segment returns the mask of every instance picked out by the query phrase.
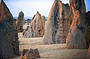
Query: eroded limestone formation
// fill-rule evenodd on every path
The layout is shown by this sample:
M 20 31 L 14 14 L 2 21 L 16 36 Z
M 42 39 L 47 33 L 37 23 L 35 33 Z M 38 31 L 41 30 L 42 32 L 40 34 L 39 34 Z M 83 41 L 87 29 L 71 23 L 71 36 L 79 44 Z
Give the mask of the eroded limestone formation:
M 66 37 L 68 33 L 68 28 L 69 30 L 70 26 L 72 20 L 70 19 L 72 15 L 70 15 L 71 11 L 70 13 L 70 8 L 68 4 L 64 4 L 59 0 L 55 0 L 50 11 L 49 16 L 48 14 L 47 24 L 45 32 L 44 39 L 43 39 L 46 44 L 57 43 L 65 43 L 66 41 Z
M 22 32 L 23 31 L 24 19 L 24 13 L 21 11 L 19 14 L 17 21 L 16 20 L 17 28 L 18 32 Z
M 70 7 L 68 4 L 64 4 L 59 0 L 55 0 L 50 11 L 49 16 L 48 14 L 47 24 L 45 32 L 44 39 L 43 39 L 46 44 L 56 43 L 54 44 L 61 43 L 67 43 L 67 48 L 80 48 L 78 49 L 83 48 L 81 49 L 86 48 L 88 48 L 90 43 L 89 31 L 90 31 L 89 27 L 90 27 L 89 23 L 90 21 L 88 20 L 89 18 L 89 13 L 86 13 L 86 7 L 84 1 L 85 0 L 70 0 Z
M 0 7 L 0 59 L 9 59 L 7 58 L 15 56 L 19 54 L 19 47 L 18 36 L 16 28 L 15 22 L 12 15 L 9 10 L 7 6 L 6 5 L 3 0 L 1 0 Z
M 87 27 L 85 22 L 86 18 L 84 16 L 85 12 L 86 14 L 86 9 L 85 5 L 84 0 L 79 0 L 81 1 L 75 0 L 70 0 L 70 6 L 72 10 L 74 16 L 73 19 L 72 23 L 70 27 L 70 32 L 68 33 L 67 40 L 67 48 L 88 48 L 87 43 L 88 38 L 87 40 L 85 36 L 87 35 L 86 34 L 86 27 Z
M 33 17 L 31 22 L 30 25 L 31 26 L 28 26 L 26 30 L 24 32 L 24 37 L 28 38 L 31 37 L 42 37 L 44 35 L 45 23 L 45 16 L 42 16 L 41 18 L 41 13 L 40 15 L 38 11 L 34 17 Z

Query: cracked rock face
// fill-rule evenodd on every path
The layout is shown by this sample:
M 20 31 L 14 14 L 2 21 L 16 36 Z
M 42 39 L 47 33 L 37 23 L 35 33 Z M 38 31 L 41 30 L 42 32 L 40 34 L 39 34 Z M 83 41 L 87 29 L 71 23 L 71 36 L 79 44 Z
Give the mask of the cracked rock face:
M 15 22 L 12 15 L 6 5 L 3 1 L 4 0 L 1 0 L 0 9 L 0 58 L 3 59 L 3 58 L 8 59 L 10 57 L 12 57 L 19 54 L 19 47 L 18 36 L 16 28 Z

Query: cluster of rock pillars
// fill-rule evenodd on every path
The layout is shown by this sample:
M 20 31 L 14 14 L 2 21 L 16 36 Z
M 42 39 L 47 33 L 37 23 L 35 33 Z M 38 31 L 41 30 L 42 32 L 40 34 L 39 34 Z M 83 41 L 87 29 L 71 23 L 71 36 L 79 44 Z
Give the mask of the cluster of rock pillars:
M 65 4 L 63 3 L 59 0 L 55 0 L 53 4 L 49 13 L 47 21 L 46 21 L 45 16 L 41 16 L 41 15 L 38 11 L 34 16 L 30 22 L 27 22 L 31 25 L 28 25 L 26 29 L 23 29 L 24 23 L 25 23 L 24 18 L 24 13 L 22 11 L 20 12 L 18 17 L 15 21 L 11 13 L 6 5 L 3 0 L 1 0 L 0 5 L 0 59 L 7 59 L 11 57 L 18 56 L 19 54 L 19 48 L 18 33 L 23 32 L 23 36 L 24 38 L 39 37 L 43 37 L 43 42 L 46 44 L 61 44 L 65 43 L 67 44 L 67 48 L 76 49 L 87 49 L 89 48 L 90 40 L 90 11 L 88 12 L 86 12 L 86 8 L 84 0 L 70 0 L 70 3 L 69 4 Z M 48 23 L 46 25 L 45 21 L 46 22 Z

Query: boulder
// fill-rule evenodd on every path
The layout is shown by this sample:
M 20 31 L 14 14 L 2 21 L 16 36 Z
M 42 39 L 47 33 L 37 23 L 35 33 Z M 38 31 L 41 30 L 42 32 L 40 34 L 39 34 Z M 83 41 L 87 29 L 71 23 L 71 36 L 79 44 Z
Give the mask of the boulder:
M 33 59 L 40 58 L 39 52 L 38 49 L 32 49 L 28 50 L 28 51 L 24 49 L 23 53 L 24 53 L 22 58 L 25 59 Z
M 40 58 L 40 55 L 38 49 L 34 49 L 34 52 L 33 52 L 36 57 L 39 58 Z

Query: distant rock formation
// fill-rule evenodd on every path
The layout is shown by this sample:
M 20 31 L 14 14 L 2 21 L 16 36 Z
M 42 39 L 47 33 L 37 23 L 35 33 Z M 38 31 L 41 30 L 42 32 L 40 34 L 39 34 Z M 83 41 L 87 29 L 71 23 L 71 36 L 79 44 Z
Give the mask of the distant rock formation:
M 71 14 L 69 5 L 68 4 L 64 4 L 59 0 L 55 0 L 50 11 L 49 16 L 48 14 L 47 24 L 45 32 L 44 39 L 43 39 L 46 44 L 57 43 L 65 43 L 66 41 L 66 37 L 68 33 L 68 30 L 70 26 L 72 20 L 70 19 L 72 15 L 69 14 Z
M 18 32 L 22 32 L 23 31 L 24 19 L 24 13 L 21 11 L 19 14 L 17 21 L 16 20 L 17 28 Z
M 41 13 L 40 15 L 38 11 L 34 17 L 33 17 L 31 21 L 30 26 L 27 27 L 26 31 L 24 31 L 24 37 L 28 38 L 31 37 L 42 37 L 44 35 L 44 31 L 45 27 L 44 29 L 45 25 L 45 16 L 42 16 L 41 18 Z
M 18 35 L 16 28 L 15 22 L 12 15 L 9 10 L 7 6 L 6 5 L 3 0 L 1 0 L 0 7 L 0 59 L 9 59 L 7 58 L 15 56 L 19 54 L 19 48 Z

